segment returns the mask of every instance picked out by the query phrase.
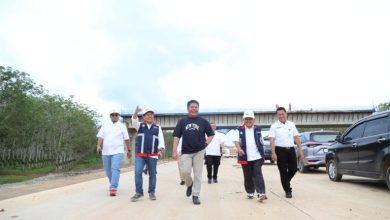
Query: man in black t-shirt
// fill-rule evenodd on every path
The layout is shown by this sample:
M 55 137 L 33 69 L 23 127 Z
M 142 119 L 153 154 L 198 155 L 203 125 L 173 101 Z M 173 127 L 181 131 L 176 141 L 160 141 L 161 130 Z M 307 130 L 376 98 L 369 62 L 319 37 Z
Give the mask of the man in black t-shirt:
M 180 161 L 180 165 L 183 178 L 187 187 L 186 196 L 188 197 L 192 195 L 193 202 L 196 206 L 200 204 L 199 196 L 201 187 L 201 183 L 204 157 L 206 146 L 213 140 L 214 133 L 209 122 L 198 115 L 199 107 L 199 103 L 195 100 L 189 100 L 187 106 L 188 116 L 181 119 L 178 122 L 173 133 L 174 140 L 173 143 L 173 159 L 177 160 L 177 148 L 180 138 L 182 138 L 182 145 Z M 194 179 L 192 179 L 191 174 L 192 168 L 194 173 Z

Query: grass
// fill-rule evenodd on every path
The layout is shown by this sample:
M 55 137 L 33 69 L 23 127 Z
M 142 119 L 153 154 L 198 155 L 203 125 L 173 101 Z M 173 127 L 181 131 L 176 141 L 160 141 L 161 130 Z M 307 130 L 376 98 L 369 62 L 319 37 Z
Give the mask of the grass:
M 60 171 L 56 171 L 55 165 L 49 165 L 44 167 L 31 169 L 22 170 L 22 167 L 8 167 L 0 169 L 0 184 L 4 184 L 11 183 L 21 182 L 29 180 L 55 172 L 62 172 Z M 94 169 L 98 169 L 102 168 L 102 161 L 101 157 L 92 156 L 81 160 L 77 163 L 70 169 L 73 171 L 81 171 Z

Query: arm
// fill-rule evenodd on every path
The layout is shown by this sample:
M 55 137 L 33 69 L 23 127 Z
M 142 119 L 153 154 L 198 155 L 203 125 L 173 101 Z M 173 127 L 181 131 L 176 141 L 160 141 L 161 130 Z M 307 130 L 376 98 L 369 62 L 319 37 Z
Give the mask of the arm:
M 141 112 L 142 109 L 137 105 L 137 106 L 132 117 L 132 127 L 136 129 L 138 132 L 140 121 L 139 123 L 138 117 L 138 113 Z
M 208 136 L 206 140 L 206 145 L 210 144 L 212 140 L 214 137 L 215 136 Z
M 297 145 L 298 149 L 298 160 L 301 160 L 303 157 L 303 153 L 301 144 L 301 140 L 299 135 L 295 135 L 297 136 L 294 136 L 294 141 Z
M 173 140 L 173 159 L 176 160 L 177 160 L 177 154 L 178 156 L 177 151 L 178 144 L 180 139 L 178 137 L 174 137 Z
M 277 156 L 275 150 L 275 139 L 274 137 L 270 137 L 270 141 L 271 153 L 271 157 L 273 161 L 277 161 Z
M 239 156 L 241 156 L 245 154 L 245 153 L 240 146 L 239 142 L 238 141 L 234 141 L 235 146 L 237 149 Z
M 220 147 L 221 156 L 223 153 L 223 151 L 224 147 L 225 147 L 223 142 L 221 142 Z
M 98 154 L 102 151 L 102 147 L 103 139 L 104 138 L 98 137 L 96 151 L 97 155 Z
M 164 135 L 160 126 L 159 127 L 159 133 L 158 138 L 159 140 L 158 153 L 161 157 L 162 156 L 162 152 L 165 148 L 165 144 Z

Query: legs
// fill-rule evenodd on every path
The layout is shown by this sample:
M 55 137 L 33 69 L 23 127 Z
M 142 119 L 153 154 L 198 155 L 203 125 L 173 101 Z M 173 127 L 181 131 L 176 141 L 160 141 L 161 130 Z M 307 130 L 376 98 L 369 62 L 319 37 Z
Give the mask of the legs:
M 143 157 L 140 157 L 136 156 L 135 159 L 135 179 L 136 193 L 143 194 L 143 183 L 142 174 L 145 163 L 145 161 Z
M 275 152 L 276 150 L 277 158 L 277 163 L 280 175 L 282 185 L 285 192 L 291 192 L 292 188 L 291 190 L 290 182 L 297 170 L 297 165 L 295 149 L 294 148 L 286 149 L 278 147 L 276 147 Z
M 265 186 L 264 179 L 262 174 L 262 170 L 263 160 L 259 159 L 260 160 L 251 161 L 253 168 L 253 175 L 252 180 L 254 184 L 256 191 L 261 194 L 265 194 Z
M 147 165 L 149 172 L 149 186 L 148 193 L 155 193 L 156 185 L 156 178 L 157 170 L 156 172 L 157 164 L 157 160 L 159 159 L 153 158 L 146 158 Z
M 181 158 L 180 160 L 181 156 L 182 155 L 178 155 L 177 160 L 178 167 L 179 171 L 179 175 L 181 182 L 184 182 L 184 178 L 183 178 L 181 169 L 180 162 Z
M 242 168 L 244 177 L 244 184 L 245 190 L 247 193 L 248 194 L 253 194 L 255 190 L 254 184 L 252 176 L 253 176 L 253 172 L 251 162 L 248 162 L 248 164 L 242 164 Z
M 217 180 L 218 176 L 218 170 L 220 163 L 221 156 L 220 158 L 220 156 L 208 155 L 207 154 L 206 159 L 207 177 L 210 183 L 211 181 L 211 179 Z
M 222 156 L 213 156 L 213 179 L 216 180 L 217 180 L 218 176 L 218 171 L 220 163 L 221 157 Z
M 121 163 L 123 159 L 123 154 L 117 154 L 113 155 L 103 155 L 102 157 L 103 161 L 103 165 L 107 176 L 110 182 L 110 188 L 112 188 L 117 189 L 118 187 L 119 182 L 120 174 Z
M 186 185 L 188 187 L 192 186 L 193 188 L 192 195 L 195 196 L 199 196 L 201 187 L 201 181 L 203 166 L 204 154 L 204 150 L 191 154 L 185 154 L 181 155 L 180 162 L 181 172 Z M 194 175 L 194 179 L 192 179 L 191 174 L 192 169 L 193 169 Z

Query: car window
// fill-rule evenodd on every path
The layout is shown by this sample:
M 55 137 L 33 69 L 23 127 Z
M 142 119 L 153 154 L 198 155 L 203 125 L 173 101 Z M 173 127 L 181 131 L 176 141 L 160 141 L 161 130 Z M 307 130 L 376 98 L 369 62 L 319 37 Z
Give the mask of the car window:
M 388 128 L 387 117 L 383 118 L 380 118 L 369 121 L 365 124 L 367 124 L 364 131 L 364 137 L 372 136 L 380 134 L 387 133 Z
M 337 134 L 323 134 L 319 133 L 321 134 L 314 134 L 312 137 L 313 141 L 318 142 L 331 142 L 335 141 L 337 135 L 339 134 L 335 133 Z
M 344 137 L 344 139 L 345 141 L 357 139 L 361 137 L 362 137 L 363 132 L 365 124 L 366 123 L 362 123 L 358 125 L 351 129 Z

